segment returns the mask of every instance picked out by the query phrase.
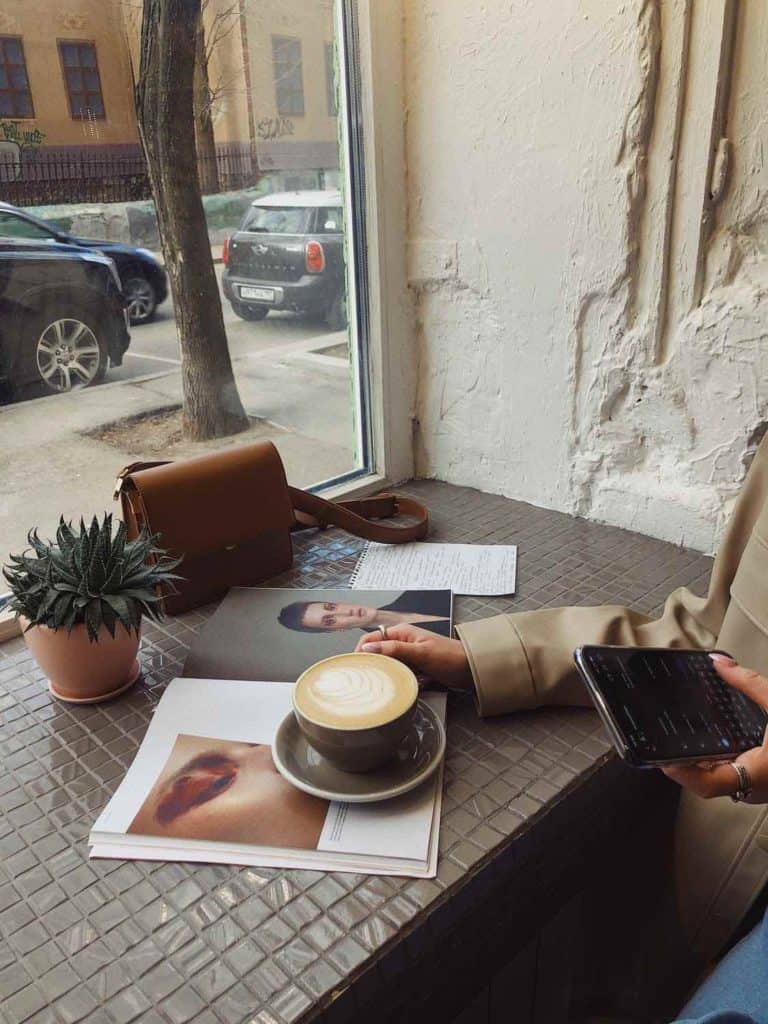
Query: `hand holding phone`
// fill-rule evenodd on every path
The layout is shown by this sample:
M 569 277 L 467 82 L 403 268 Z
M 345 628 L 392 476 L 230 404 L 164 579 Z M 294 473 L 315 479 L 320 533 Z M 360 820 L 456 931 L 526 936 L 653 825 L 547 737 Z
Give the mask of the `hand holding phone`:
M 768 715 L 744 690 L 730 686 L 721 679 L 707 651 L 596 646 L 584 646 L 575 652 L 576 664 L 618 752 L 627 762 L 637 766 L 690 765 L 708 761 L 731 761 L 744 752 L 763 745 Z
M 728 795 L 733 797 L 736 783 L 733 764 L 717 763 L 703 767 L 699 764 L 685 764 L 664 765 L 661 770 L 671 779 L 683 787 L 706 799 Z M 725 682 L 750 698 L 764 710 L 768 710 L 768 679 L 719 655 L 715 658 L 717 671 Z M 760 746 L 755 746 L 738 756 L 737 762 L 747 773 L 750 791 L 746 801 L 753 804 L 768 803 L 768 733 Z

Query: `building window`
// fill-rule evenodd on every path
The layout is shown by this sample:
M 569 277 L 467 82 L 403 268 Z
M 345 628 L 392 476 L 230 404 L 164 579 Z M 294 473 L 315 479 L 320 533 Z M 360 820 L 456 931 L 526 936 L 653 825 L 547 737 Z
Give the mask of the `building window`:
M 59 46 L 64 77 L 68 94 L 71 117 L 77 120 L 100 120 L 105 118 L 105 109 L 103 99 L 95 45 L 91 42 L 60 42 Z
M 293 38 L 272 36 L 273 67 L 276 95 L 277 112 L 281 115 L 300 116 L 304 114 L 304 101 L 301 41 Z
M 0 115 L 18 118 L 34 118 L 34 112 L 28 77 L 22 40 L 18 37 L 0 37 Z
M 327 109 L 328 115 L 334 117 L 338 115 L 338 108 L 335 79 L 334 43 L 325 43 L 325 63 L 326 85 Z

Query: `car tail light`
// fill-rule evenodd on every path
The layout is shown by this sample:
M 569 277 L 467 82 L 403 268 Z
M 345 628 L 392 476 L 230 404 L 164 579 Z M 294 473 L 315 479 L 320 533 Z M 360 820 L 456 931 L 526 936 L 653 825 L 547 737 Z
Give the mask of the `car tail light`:
M 224 266 L 227 267 L 229 263 L 229 258 L 230 238 L 225 238 L 222 249 L 222 261 Z
M 305 247 L 305 259 L 306 269 L 308 273 L 320 273 L 324 271 L 325 267 L 325 259 L 323 247 L 318 241 L 308 241 Z

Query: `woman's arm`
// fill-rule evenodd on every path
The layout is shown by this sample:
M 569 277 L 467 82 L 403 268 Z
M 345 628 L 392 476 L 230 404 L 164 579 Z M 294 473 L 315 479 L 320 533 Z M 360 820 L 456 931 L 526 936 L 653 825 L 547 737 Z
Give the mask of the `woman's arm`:
M 459 640 L 446 638 L 407 623 L 388 628 L 386 641 L 378 630 L 362 637 L 356 650 L 387 654 L 406 663 L 414 670 L 456 689 L 475 690 L 479 714 L 489 716 L 547 704 L 590 705 L 589 695 L 577 675 L 573 659 L 574 648 L 587 642 L 636 646 L 687 647 L 713 646 L 715 637 L 687 610 L 686 601 L 700 602 L 686 591 L 678 591 L 668 600 L 663 617 L 655 621 L 630 610 L 616 606 L 564 608 L 498 616 L 456 626 Z
M 456 631 L 466 651 L 473 677 L 480 715 L 493 715 L 550 704 L 590 704 L 589 697 L 578 676 L 573 659 L 575 648 L 586 643 L 649 647 L 701 648 L 715 645 L 716 635 L 701 624 L 698 612 L 703 600 L 682 589 L 670 595 L 661 618 L 655 620 L 621 606 L 570 607 L 502 615 L 457 626 Z

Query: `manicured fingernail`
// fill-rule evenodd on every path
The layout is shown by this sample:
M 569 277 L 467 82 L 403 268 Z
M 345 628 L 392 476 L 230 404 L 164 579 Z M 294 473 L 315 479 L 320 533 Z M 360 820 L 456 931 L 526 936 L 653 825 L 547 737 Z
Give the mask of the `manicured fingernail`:
M 381 653 L 381 644 L 376 642 L 369 643 L 363 644 L 361 650 L 367 653 Z
M 732 666 L 736 664 L 735 660 L 726 655 L 716 652 L 710 652 L 709 656 L 714 662 Z

